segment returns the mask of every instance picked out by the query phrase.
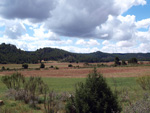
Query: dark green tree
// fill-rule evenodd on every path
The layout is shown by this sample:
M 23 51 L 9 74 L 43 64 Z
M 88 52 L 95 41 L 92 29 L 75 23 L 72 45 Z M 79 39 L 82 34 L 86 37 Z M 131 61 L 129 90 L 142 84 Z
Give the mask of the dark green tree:
M 116 66 L 121 64 L 120 61 L 121 60 L 117 57 L 116 56 L 114 61 Z
M 128 63 L 137 64 L 138 62 L 139 61 L 135 58 L 130 58 L 132 59 L 128 60 Z
M 43 63 L 41 63 L 40 68 L 45 68 L 45 64 Z
M 127 65 L 127 64 L 123 59 L 121 64 L 123 65 Z
M 28 69 L 28 64 L 27 63 L 23 63 L 22 66 L 24 69 Z
M 71 98 L 67 101 L 66 108 L 66 112 L 69 113 L 114 113 L 122 111 L 118 103 L 116 94 L 113 93 L 107 84 L 106 81 L 101 74 L 97 73 L 97 71 L 95 67 L 93 71 L 93 72 L 88 75 L 88 78 L 87 78 L 85 83 L 79 83 L 76 88 L 75 96 L 73 97 L 72 95 Z

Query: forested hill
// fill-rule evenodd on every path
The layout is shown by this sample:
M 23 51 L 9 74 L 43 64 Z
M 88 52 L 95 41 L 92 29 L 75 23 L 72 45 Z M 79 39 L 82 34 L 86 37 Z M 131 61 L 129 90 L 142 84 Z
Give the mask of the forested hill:
M 116 56 L 120 58 L 122 60 L 128 60 L 135 57 L 136 58 L 139 60 L 143 60 L 150 61 L 150 53 L 146 53 L 146 54 L 141 53 L 133 54 L 135 53 L 127 54 L 110 54 L 97 51 L 99 52 L 97 52 L 86 54 L 73 53 L 65 51 L 60 49 L 52 48 L 47 48 L 39 49 L 35 51 L 30 52 L 28 51 L 24 51 L 16 48 L 16 46 L 10 44 L 6 44 L 4 43 L 0 45 L 0 63 L 4 63 L 2 64 L 9 63 L 37 63 L 42 60 L 48 61 L 49 60 L 65 61 L 68 62 L 104 62 L 113 61 Z
M 0 45 L 0 63 L 4 63 L 2 64 L 9 63 L 22 63 L 26 62 L 31 63 L 37 63 L 38 61 L 38 59 L 35 53 L 36 52 L 29 52 L 23 51 L 19 49 L 16 48 L 16 46 L 10 44 L 6 44 L 4 43 Z

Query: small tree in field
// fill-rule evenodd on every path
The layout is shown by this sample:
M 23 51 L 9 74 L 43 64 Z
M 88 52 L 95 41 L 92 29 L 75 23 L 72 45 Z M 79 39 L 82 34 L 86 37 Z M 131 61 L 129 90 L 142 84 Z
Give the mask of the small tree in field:
M 23 65 L 22 63 L 22 67 L 25 69 L 28 69 L 28 65 L 29 64 L 25 63 Z
M 45 68 L 45 64 L 43 63 L 41 63 L 40 68 Z
M 120 61 L 121 60 L 117 57 L 116 56 L 114 61 L 116 66 L 119 65 L 121 65 Z
M 121 65 L 127 65 L 127 64 L 123 59 Z
M 139 63 L 137 62 L 139 61 L 135 58 L 132 58 L 128 60 L 128 63 L 135 64 Z
M 97 73 L 97 72 L 96 68 L 94 68 L 93 72 L 89 74 L 87 79 L 86 80 L 85 84 L 83 83 L 79 83 L 76 88 L 75 96 L 70 98 L 67 102 L 66 107 L 66 112 L 69 113 L 113 113 L 120 112 L 121 110 L 120 106 L 119 106 L 117 101 L 117 97 L 111 90 L 108 86 L 105 80 L 101 74 Z

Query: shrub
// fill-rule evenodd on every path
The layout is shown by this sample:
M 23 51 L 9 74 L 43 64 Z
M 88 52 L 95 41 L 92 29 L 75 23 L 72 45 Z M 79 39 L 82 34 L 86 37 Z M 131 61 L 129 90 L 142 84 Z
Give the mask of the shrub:
M 45 64 L 43 63 L 41 63 L 40 68 L 45 68 Z
M 5 69 L 4 65 L 1 69 L 1 70 L 5 70 Z
M 128 63 L 135 64 L 139 63 L 137 62 L 139 61 L 135 58 L 130 58 L 132 59 L 128 60 Z
M 108 67 L 108 65 L 101 63 L 103 64 L 97 64 L 97 67 Z
M 144 95 L 143 99 L 135 101 L 135 102 L 130 104 L 130 105 L 125 107 L 123 111 L 123 113 L 149 113 L 150 111 L 150 106 L 149 108 L 150 104 L 150 100 L 149 93 L 148 93 Z
M 59 69 L 56 65 L 54 69 L 58 70 Z
M 31 107 L 35 107 L 37 102 L 38 102 L 39 96 L 40 94 L 44 94 L 45 90 L 49 88 L 48 87 L 43 81 L 41 78 L 42 77 L 30 77 L 28 81 L 25 83 L 24 88 L 25 93 L 24 94 L 24 101 L 25 103 L 29 103 L 33 106 Z
M 15 73 L 10 76 L 3 76 L 2 78 L 2 82 L 6 85 L 8 89 L 13 89 L 17 90 L 21 88 L 23 85 L 25 81 L 25 77 L 20 73 Z
M 53 91 L 50 91 L 47 96 L 46 94 L 44 97 L 44 108 L 46 113 L 59 113 L 60 111 L 64 111 L 64 107 L 65 107 L 64 103 L 67 99 L 69 94 L 65 92 L 66 93 L 62 93 L 60 94 L 59 92 L 59 94 Z
M 143 90 L 150 90 L 150 76 L 141 76 L 143 77 L 138 77 L 136 81 L 137 81 L 137 82 Z
M 89 64 L 90 63 L 86 62 L 82 65 L 87 66 L 89 66 Z
M 68 67 L 73 67 L 72 64 L 69 64 Z
M 40 68 L 35 68 L 35 70 L 40 70 Z
M 86 80 L 85 84 L 83 83 L 79 83 L 76 88 L 75 94 L 74 98 L 72 95 L 71 98 L 67 101 L 66 108 L 66 112 L 71 113 L 107 113 L 120 112 L 121 110 L 120 106 L 118 104 L 117 100 L 117 96 L 114 94 L 112 92 L 108 86 L 106 82 L 106 81 L 101 74 L 97 73 L 96 68 L 94 68 L 93 72 L 89 74 L 87 79 Z
M 51 68 L 55 67 L 51 65 L 50 68 Z
M 22 66 L 24 69 L 28 69 L 28 64 L 27 63 L 23 63 Z
M 127 64 L 123 59 L 121 64 L 123 65 L 127 65 Z
M 30 77 L 29 80 L 25 80 L 25 78 L 22 74 L 18 73 L 15 73 L 10 76 L 3 76 L 2 78 L 2 82 L 6 85 L 9 90 L 9 93 L 11 94 L 7 94 L 12 96 L 16 99 L 14 100 L 23 100 L 26 104 L 30 104 L 32 107 L 36 107 L 36 103 L 38 103 L 39 97 L 40 94 L 44 94 L 46 92 L 44 91 L 48 89 L 48 87 L 43 81 L 40 77 Z
M 121 65 L 120 61 L 121 60 L 117 57 L 116 56 L 114 62 L 116 63 L 114 63 L 116 66 Z

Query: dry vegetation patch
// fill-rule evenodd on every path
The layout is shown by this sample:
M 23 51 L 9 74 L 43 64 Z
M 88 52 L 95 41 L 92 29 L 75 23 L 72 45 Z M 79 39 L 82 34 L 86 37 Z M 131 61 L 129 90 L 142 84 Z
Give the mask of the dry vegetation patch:
M 45 63 L 45 69 L 39 69 L 37 70 L 33 68 L 39 68 L 40 66 L 40 64 L 29 64 L 29 69 L 19 70 L 17 71 L 19 72 L 26 76 L 33 76 L 50 77 L 71 77 L 75 78 L 82 77 L 86 77 L 87 75 L 93 68 L 89 67 L 88 66 L 84 67 L 84 63 L 62 63 L 54 61 L 52 62 Z M 103 67 L 97 68 L 98 72 L 102 73 L 104 77 L 134 77 L 146 75 L 150 75 L 150 66 L 146 66 L 140 65 L 142 66 L 124 67 Z M 5 66 L 5 68 L 11 68 L 9 69 L 18 68 L 22 68 L 21 65 L 22 64 L 8 64 L 2 65 L 1 63 L 0 67 Z M 0 74 L 1 75 L 11 74 L 15 72 L 16 71 L 1 71 Z M 58 69 L 50 68 L 51 66 L 56 67 L 60 68 Z M 89 63 L 89 65 L 95 65 L 98 63 Z M 113 63 L 111 62 L 109 63 L 104 63 L 102 64 L 107 64 L 109 65 Z M 69 64 L 72 64 L 73 67 L 68 67 Z M 76 67 L 79 66 L 79 68 Z

